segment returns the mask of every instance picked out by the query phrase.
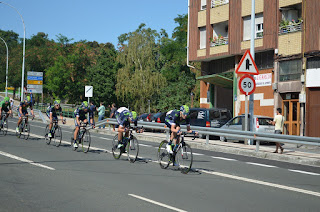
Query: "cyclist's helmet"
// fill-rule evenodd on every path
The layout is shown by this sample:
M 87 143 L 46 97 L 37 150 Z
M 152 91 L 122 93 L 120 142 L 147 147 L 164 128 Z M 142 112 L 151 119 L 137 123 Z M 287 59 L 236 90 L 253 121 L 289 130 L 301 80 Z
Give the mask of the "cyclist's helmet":
M 4 100 L 6 103 L 9 103 L 10 99 L 9 97 L 5 97 Z
M 131 112 L 133 120 L 135 120 L 137 117 L 137 113 L 134 111 Z
M 80 107 L 83 109 L 88 109 L 88 102 L 87 101 L 83 101 L 83 102 Z
M 54 105 L 60 105 L 61 100 L 60 102 L 60 100 L 55 100 L 54 103 Z
M 189 107 L 186 105 L 182 105 L 180 108 L 180 110 L 183 114 L 184 115 L 189 115 Z

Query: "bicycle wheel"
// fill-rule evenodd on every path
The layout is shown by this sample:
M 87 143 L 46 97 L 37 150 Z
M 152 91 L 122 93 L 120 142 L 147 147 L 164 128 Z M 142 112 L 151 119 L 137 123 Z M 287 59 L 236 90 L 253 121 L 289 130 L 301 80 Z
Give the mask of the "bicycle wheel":
M 16 130 L 16 136 L 19 138 L 21 138 L 21 134 L 23 126 L 22 127 L 23 123 L 20 123 L 18 127 L 18 133 Z
M 51 138 L 48 137 L 49 132 L 50 130 L 49 129 L 49 125 L 47 125 L 45 129 L 45 140 L 48 146 L 51 142 Z
M 0 129 L 2 132 L 4 136 L 7 135 L 8 128 L 8 124 L 7 119 L 4 121 L 2 121 L 2 129 Z
M 26 124 L 25 122 L 23 130 L 24 132 L 24 139 L 27 140 L 28 140 L 30 133 L 30 126 L 27 122 Z
M 160 143 L 158 150 L 158 161 L 160 165 L 160 166 L 162 169 L 166 169 L 169 165 L 171 161 L 171 155 L 167 152 L 166 147 L 168 143 L 168 141 L 164 140 Z
M 118 140 L 118 135 L 115 135 L 112 141 L 112 150 L 113 156 L 115 159 L 119 159 L 122 153 L 121 149 L 119 148 L 118 147 L 118 143 L 119 145 Z
M 179 148 L 176 154 L 176 161 L 179 165 L 179 167 L 182 173 L 187 174 L 190 170 L 192 166 L 193 160 L 193 156 L 191 147 L 188 144 L 184 143 L 183 142 L 182 146 L 179 146 Z
M 139 144 L 137 139 L 134 136 L 128 141 L 127 146 L 127 152 L 128 160 L 132 163 L 134 163 L 136 160 L 138 156 L 139 150 Z
M 85 131 L 85 132 L 81 139 L 82 149 L 83 152 L 86 153 L 88 152 L 91 144 L 91 138 L 90 133 L 89 131 Z
M 53 134 L 54 143 L 56 147 L 59 147 L 61 145 L 62 137 L 62 131 L 60 126 L 56 126 L 56 127 Z

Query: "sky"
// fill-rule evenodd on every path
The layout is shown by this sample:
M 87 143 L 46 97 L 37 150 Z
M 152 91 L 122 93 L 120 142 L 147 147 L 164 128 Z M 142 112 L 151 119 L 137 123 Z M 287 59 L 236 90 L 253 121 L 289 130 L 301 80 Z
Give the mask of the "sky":
M 40 32 L 48 34 L 49 39 L 56 39 L 56 35 L 62 34 L 68 38 L 77 41 L 81 40 L 94 41 L 101 43 L 111 42 L 116 46 L 118 42 L 118 35 L 136 30 L 141 23 L 145 23 L 149 27 L 158 31 L 163 28 L 171 36 L 173 30 L 177 25 L 173 20 L 180 14 L 187 14 L 188 0 L 92 0 L 13 0 L 0 0 L 0 2 L 4 2 L 13 6 L 20 12 L 24 20 L 26 28 L 26 39 Z M 0 3 L 0 30 L 12 30 L 23 37 L 23 27 L 21 19 L 17 12 L 7 5 Z

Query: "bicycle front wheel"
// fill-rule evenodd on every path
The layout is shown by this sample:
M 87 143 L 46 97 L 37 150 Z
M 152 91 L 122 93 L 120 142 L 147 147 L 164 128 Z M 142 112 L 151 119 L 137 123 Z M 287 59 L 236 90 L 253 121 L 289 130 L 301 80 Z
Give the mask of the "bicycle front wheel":
M 127 145 L 127 152 L 128 160 L 132 163 L 134 163 L 136 160 L 138 156 L 139 150 L 139 144 L 137 138 L 133 136 L 128 142 Z
M 8 127 L 8 121 L 6 120 L 2 122 L 2 130 L 1 130 L 4 136 L 7 135 Z
M 88 131 L 86 131 L 82 137 L 81 140 L 82 146 L 82 150 L 85 154 L 86 153 L 89 151 L 91 143 L 91 139 L 90 132 Z
M 53 134 L 54 143 L 56 147 L 59 147 L 61 145 L 62 137 L 62 131 L 60 126 L 57 126 Z
M 184 143 L 180 146 L 176 154 L 176 161 L 179 165 L 179 167 L 182 173 L 187 174 L 191 169 L 193 161 L 193 156 L 191 147 L 188 144 Z
M 27 122 L 25 125 L 24 123 L 24 129 L 23 127 L 24 135 L 24 139 L 27 140 L 28 140 L 30 133 L 30 126 Z
M 47 125 L 45 129 L 45 140 L 48 146 L 51 142 L 51 137 L 50 139 L 48 135 L 50 131 L 49 129 L 49 125 Z
M 173 157 L 167 152 L 166 148 L 168 144 L 168 141 L 164 140 L 160 143 L 158 150 L 158 161 L 160 165 L 160 166 L 162 169 L 166 169 L 169 165 L 171 161 L 171 157 Z
M 112 141 L 112 152 L 113 156 L 115 159 L 119 159 L 122 153 L 121 148 L 118 148 L 118 143 L 119 145 L 118 140 L 118 135 L 115 135 Z

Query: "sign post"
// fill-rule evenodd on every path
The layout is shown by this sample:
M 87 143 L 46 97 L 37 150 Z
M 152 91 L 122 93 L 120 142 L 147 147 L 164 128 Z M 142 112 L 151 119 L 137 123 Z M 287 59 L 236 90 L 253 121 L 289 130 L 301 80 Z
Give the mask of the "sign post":
M 239 86 L 238 86 L 240 90 L 245 96 L 245 131 L 248 131 L 248 95 L 250 95 L 254 93 L 256 87 L 256 83 L 254 78 L 250 75 L 248 74 L 256 75 L 260 74 L 259 73 L 258 69 L 255 63 L 249 50 L 247 50 L 240 61 L 240 62 L 236 71 L 237 74 L 246 74 L 240 78 L 239 82 Z M 253 119 L 253 111 L 251 111 L 252 117 L 249 118 Z M 245 143 L 248 144 L 248 142 L 246 139 Z
M 93 97 L 93 86 L 85 86 L 85 97 L 88 97 L 88 107 L 90 103 L 90 97 Z M 88 121 L 89 119 L 89 113 L 88 115 Z
M 43 72 L 38 72 L 28 71 L 27 74 L 27 88 L 26 92 L 33 94 L 37 93 L 42 94 L 42 104 L 43 102 Z

